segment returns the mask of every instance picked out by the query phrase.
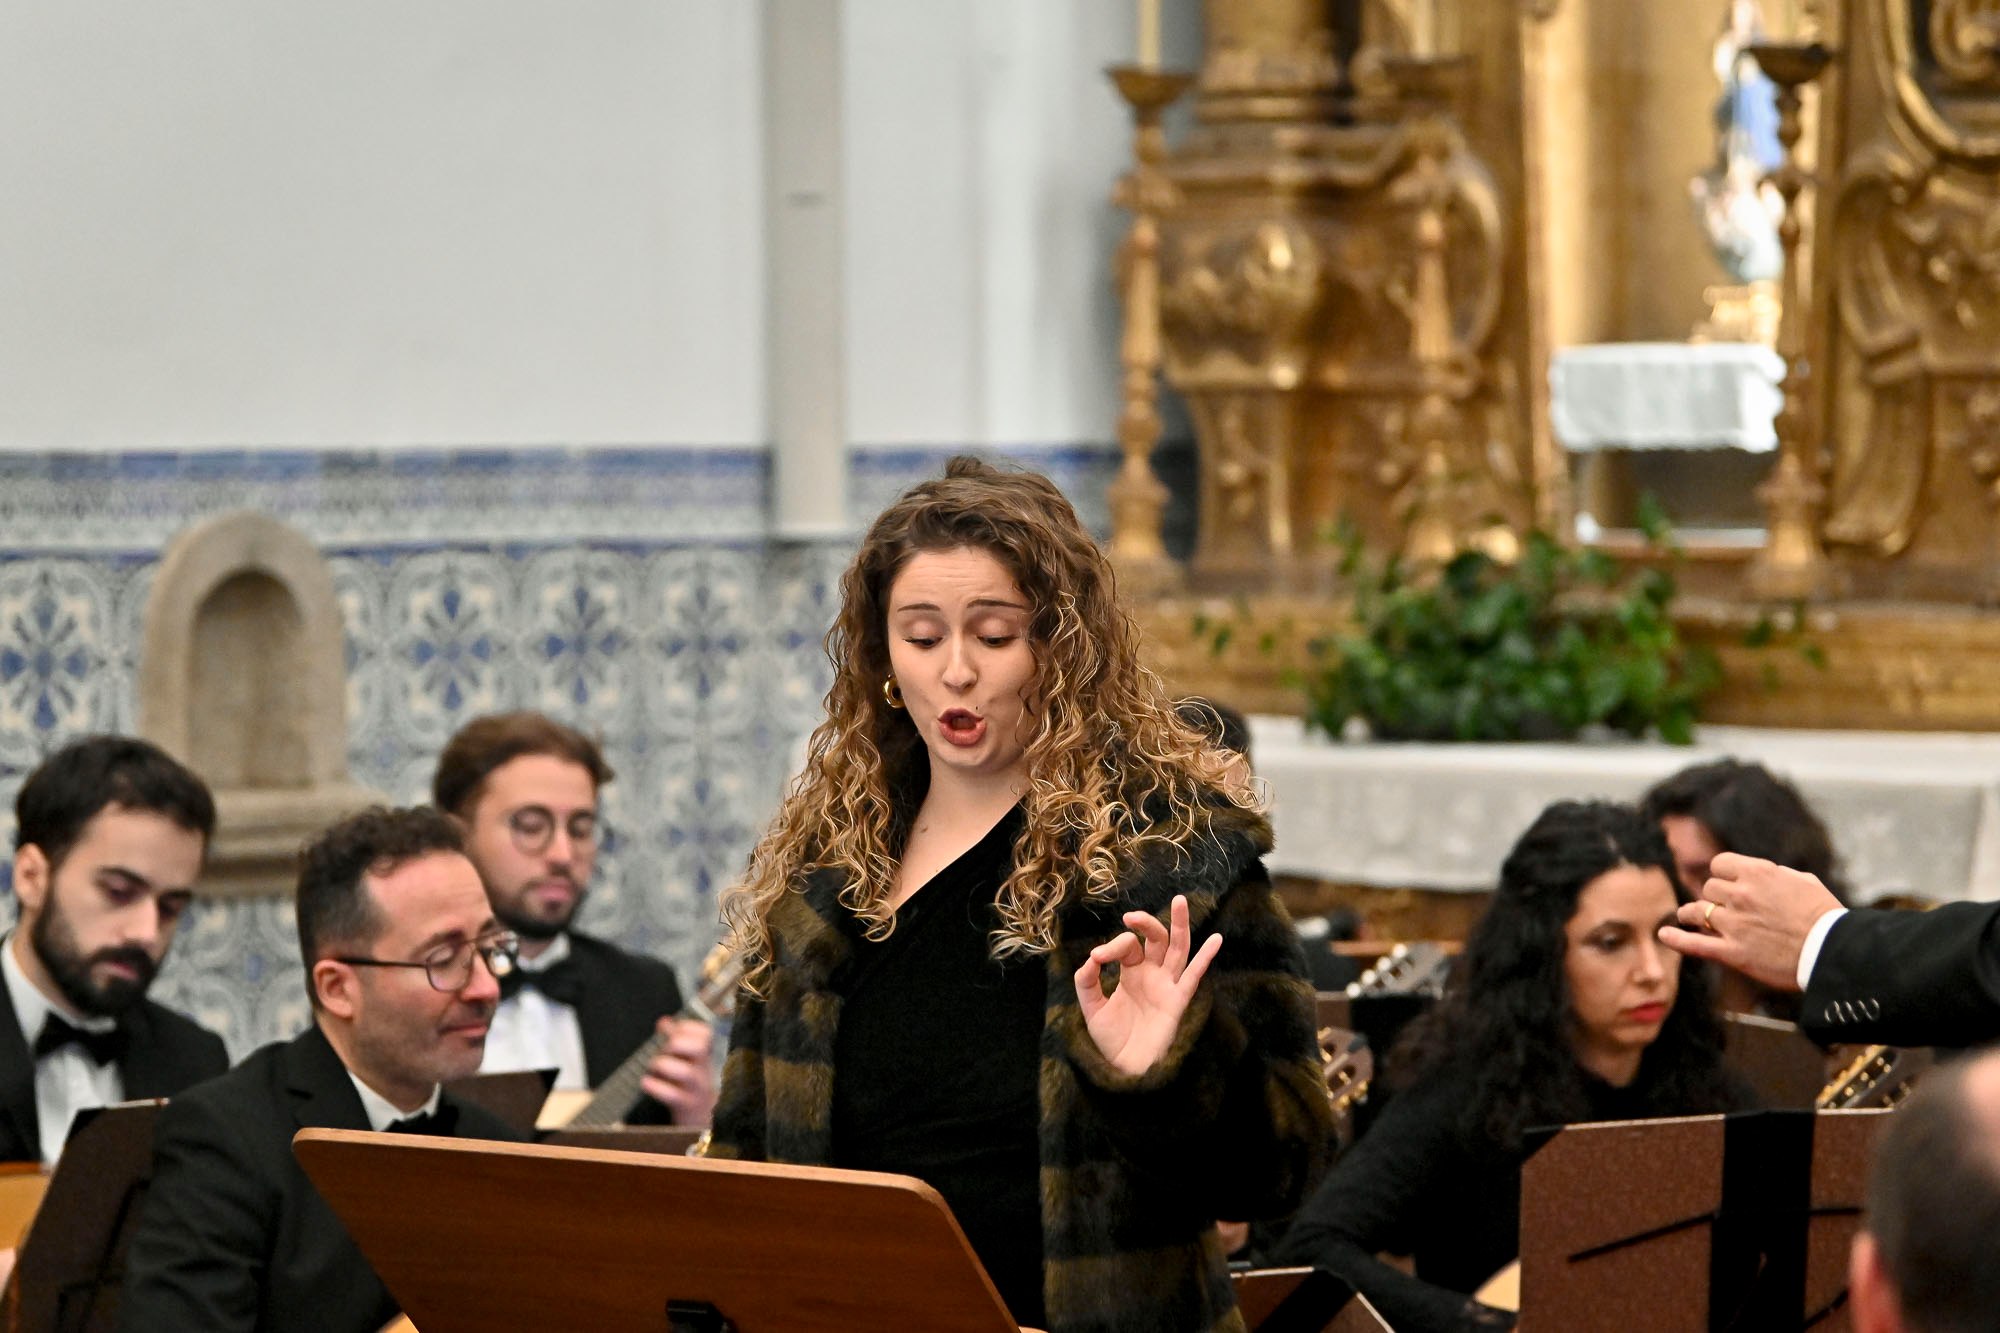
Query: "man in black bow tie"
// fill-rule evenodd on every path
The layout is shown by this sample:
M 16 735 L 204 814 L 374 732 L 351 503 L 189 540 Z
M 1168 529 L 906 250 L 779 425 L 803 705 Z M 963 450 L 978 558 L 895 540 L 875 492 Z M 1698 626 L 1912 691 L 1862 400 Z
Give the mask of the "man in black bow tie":
M 521 937 L 521 966 L 503 984 L 483 1067 L 486 1072 L 555 1067 L 558 1089 L 595 1088 L 656 1032 L 666 1036 L 641 1085 L 647 1095 L 625 1118 L 635 1123 L 707 1124 L 715 1100 L 711 1030 L 703 1023 L 673 1017 L 683 1005 L 672 967 L 572 929 L 572 920 L 586 893 L 599 843 L 598 790 L 614 776 L 595 741 L 540 713 L 518 712 L 477 718 L 455 734 L 441 755 L 433 782 L 433 804 L 459 821 L 498 920 Z
M 293 1156 L 291 1140 L 304 1127 L 388 1130 L 485 1139 L 519 1139 L 496 1117 L 444 1094 L 441 1084 L 476 1071 L 499 993 L 498 978 L 511 970 L 518 942 L 497 924 L 453 822 L 430 808 L 392 811 L 376 808 L 344 820 L 321 835 L 303 852 L 295 911 L 315 1022 L 302 1037 L 262 1048 L 234 1070 L 173 1100 L 157 1121 L 154 1179 L 128 1257 L 120 1326 L 135 1333 L 165 1330 L 373 1333 L 395 1314 L 397 1305 Z M 449 1218 L 454 1202 L 438 1200 L 438 1217 Z
M 198 778 L 155 746 L 130 737 L 98 736 L 68 744 L 31 773 L 17 794 L 13 882 L 21 915 L 0 953 L 0 1160 L 54 1161 L 77 1111 L 130 1099 L 171 1096 L 228 1068 L 224 1045 L 216 1035 L 145 997 L 192 897 L 216 818 L 210 794 Z

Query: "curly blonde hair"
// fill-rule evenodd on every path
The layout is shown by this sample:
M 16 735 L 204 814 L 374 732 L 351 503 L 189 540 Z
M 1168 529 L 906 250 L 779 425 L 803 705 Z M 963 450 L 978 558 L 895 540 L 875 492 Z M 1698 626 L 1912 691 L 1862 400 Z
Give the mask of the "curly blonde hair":
M 1112 902 L 1123 870 L 1149 843 L 1182 846 L 1207 828 L 1208 812 L 1218 799 L 1255 809 L 1255 798 L 1237 760 L 1176 714 L 1160 679 L 1140 663 L 1138 627 L 1117 602 L 1113 570 L 1058 488 L 1045 477 L 960 456 L 950 461 L 943 478 L 914 486 L 875 521 L 841 580 L 842 608 L 824 643 L 836 675 L 826 699 L 827 718 L 810 737 L 806 765 L 751 857 L 745 879 L 722 900 L 730 946 L 754 992 L 771 965 L 770 915 L 812 872 L 830 868 L 841 875 L 840 901 L 862 921 L 870 939 L 886 938 L 895 923 L 889 903 L 913 820 L 929 780 L 929 753 L 908 713 L 888 706 L 882 686 L 890 671 L 886 612 L 891 582 L 918 552 L 976 548 L 999 560 L 1033 608 L 1028 639 L 1037 666 L 1029 714 L 1033 732 L 1025 748 L 1024 827 L 1014 847 L 1014 869 L 998 893 L 994 956 L 1048 952 L 1055 944 L 1058 913 L 1076 898 Z

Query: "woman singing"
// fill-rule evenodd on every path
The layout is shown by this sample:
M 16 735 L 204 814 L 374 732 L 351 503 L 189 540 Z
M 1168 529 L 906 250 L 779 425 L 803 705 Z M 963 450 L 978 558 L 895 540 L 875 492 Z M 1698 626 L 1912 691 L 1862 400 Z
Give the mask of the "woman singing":
M 805 768 L 724 909 L 746 976 L 714 1124 L 710 1155 L 909 1173 L 940 1190 L 1017 1321 L 1060 1332 L 1241 1329 L 1212 1219 L 1266 1216 L 1294 1207 L 1321 1162 L 1330 1129 L 1300 948 L 1259 862 L 1270 834 L 1230 761 L 1181 720 L 1137 655 L 1137 630 L 1115 601 L 1110 568 L 1060 493 L 1047 479 L 957 458 L 942 479 L 916 486 L 876 520 L 842 582 L 842 608 L 826 642 L 836 675 Z
M 1321 1185 L 1277 1250 L 1278 1262 L 1324 1267 L 1363 1291 L 1398 1333 L 1509 1327 L 1512 1317 L 1472 1301 L 1468 1294 L 1517 1257 L 1520 1178 L 1526 1129 L 1577 1122 L 1719 1112 L 1748 1106 L 1748 1093 L 1722 1065 L 1722 1038 L 1702 965 L 1686 964 L 1655 937 L 1683 901 L 1659 827 L 1625 805 L 1562 802 L 1545 809 L 1506 857 L 1493 903 L 1475 928 L 1443 1001 L 1409 1029 L 1392 1054 L 1387 1071 L 1402 1090 Z M 1381 1252 L 1414 1256 L 1415 1277 L 1376 1259 Z

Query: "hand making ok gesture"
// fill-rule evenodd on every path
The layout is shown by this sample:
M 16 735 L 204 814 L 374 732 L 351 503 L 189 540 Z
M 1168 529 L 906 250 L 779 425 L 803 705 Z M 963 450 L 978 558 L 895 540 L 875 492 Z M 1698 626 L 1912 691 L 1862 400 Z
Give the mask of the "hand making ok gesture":
M 1167 926 L 1149 913 L 1134 910 L 1123 915 L 1127 930 L 1094 949 L 1074 974 L 1074 984 L 1088 1032 L 1107 1061 L 1122 1073 L 1139 1075 L 1152 1068 L 1170 1047 L 1179 1023 L 1209 965 L 1222 945 L 1221 935 L 1211 935 L 1190 960 L 1190 931 L 1186 896 L 1177 894 L 1171 902 Z M 1112 963 L 1121 968 L 1115 990 L 1107 997 L 1100 986 L 1102 969 Z

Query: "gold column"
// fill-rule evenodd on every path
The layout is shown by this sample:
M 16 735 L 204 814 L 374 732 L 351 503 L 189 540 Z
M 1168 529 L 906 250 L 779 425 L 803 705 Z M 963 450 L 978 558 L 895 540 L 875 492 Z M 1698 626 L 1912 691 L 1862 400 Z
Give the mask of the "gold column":
M 1165 551 L 1160 527 L 1168 493 L 1151 468 L 1151 456 L 1162 430 L 1157 405 L 1161 358 L 1159 216 L 1174 204 L 1175 189 L 1160 167 L 1167 153 L 1161 115 L 1189 86 L 1193 76 L 1142 66 L 1113 66 L 1106 71 L 1134 117 L 1134 167 L 1116 186 L 1113 201 L 1132 214 L 1132 226 L 1116 260 L 1124 320 L 1121 350 L 1123 406 L 1117 430 L 1123 458 L 1120 471 L 1108 490 L 1113 527 L 1109 554 L 1129 595 L 1146 596 L 1179 586 L 1183 572 Z
M 1411 167 L 1389 187 L 1389 199 L 1411 209 L 1414 261 L 1409 290 L 1396 299 L 1409 324 L 1408 358 L 1414 375 L 1404 408 L 1399 411 L 1402 445 L 1378 464 L 1378 476 L 1395 489 L 1397 517 L 1403 528 L 1402 553 L 1418 563 L 1442 564 L 1470 545 L 1495 546 L 1497 554 L 1510 557 L 1518 545 L 1504 527 L 1494 529 L 1482 508 L 1488 471 L 1471 424 L 1464 406 L 1474 391 L 1476 359 L 1462 343 L 1454 329 L 1447 216 L 1455 194 L 1449 166 L 1457 144 L 1449 114 L 1453 100 L 1464 88 L 1471 62 L 1463 56 L 1389 56 L 1383 68 L 1407 106 Z
M 1825 554 L 1820 527 L 1826 507 L 1825 465 L 1816 427 L 1808 407 L 1812 370 L 1807 352 L 1805 294 L 1808 288 L 1800 260 L 1800 197 L 1809 180 L 1798 159 L 1802 89 L 1820 75 L 1832 60 L 1832 50 L 1819 42 L 1754 43 L 1748 50 L 1777 86 L 1779 140 L 1786 158 L 1772 179 L 1785 204 L 1779 235 L 1784 254 L 1783 299 L 1777 350 L 1786 363 L 1782 405 L 1775 421 L 1779 455 L 1772 475 L 1757 491 L 1768 515 L 1766 544 L 1749 571 L 1752 586 L 1760 595 L 1787 598 L 1819 597 L 1833 592 L 1837 573 Z

